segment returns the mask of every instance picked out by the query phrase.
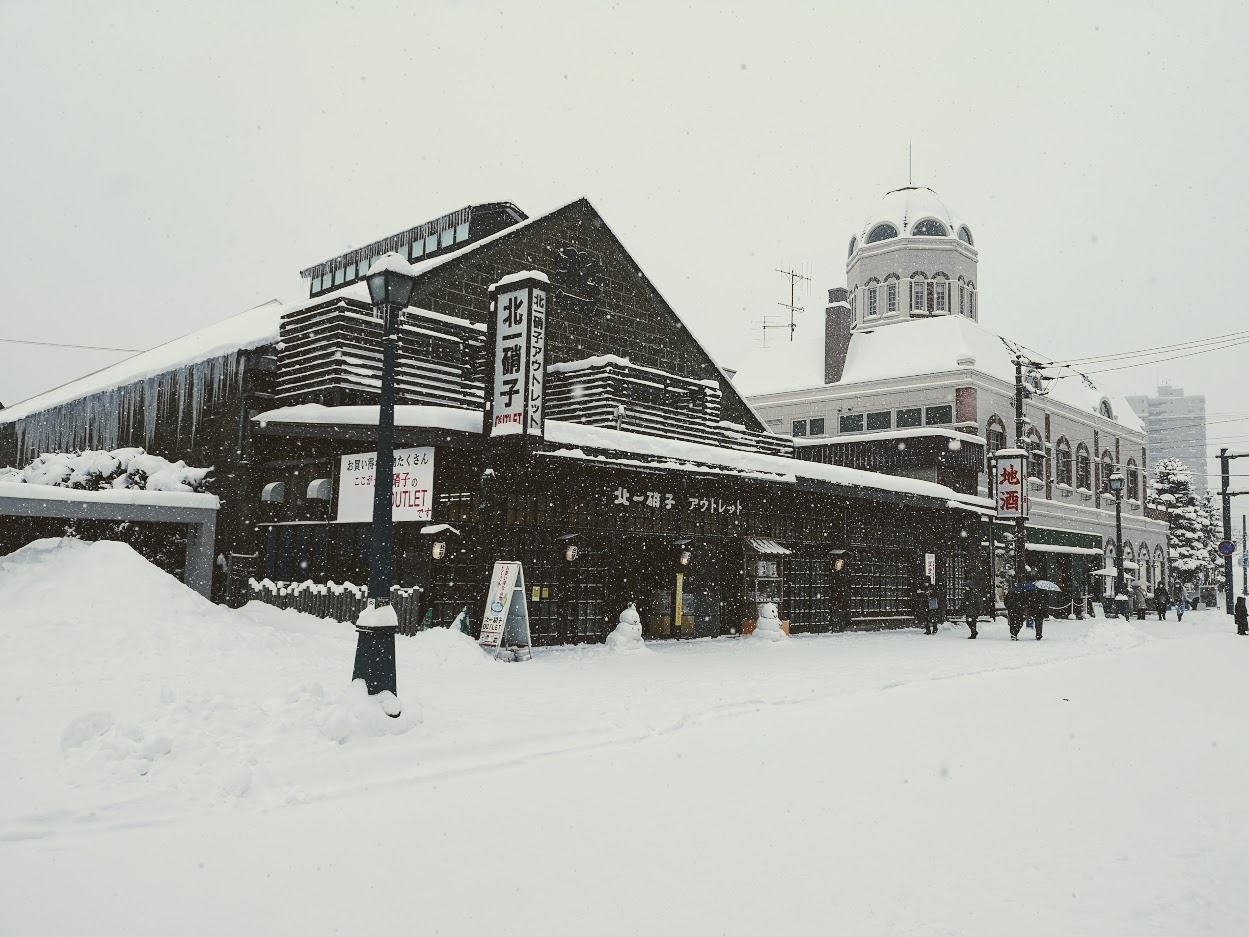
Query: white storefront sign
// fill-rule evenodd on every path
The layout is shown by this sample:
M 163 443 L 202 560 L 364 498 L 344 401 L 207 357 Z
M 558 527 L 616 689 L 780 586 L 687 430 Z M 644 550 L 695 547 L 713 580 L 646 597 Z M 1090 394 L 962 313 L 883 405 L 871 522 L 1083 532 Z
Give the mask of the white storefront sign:
M 529 648 L 531 644 L 523 570 L 520 561 L 496 561 L 483 613 L 479 644 L 483 647 L 496 650 L 503 648 Z
M 997 454 L 995 482 L 996 500 L 996 513 L 999 518 L 1026 518 L 1028 514 L 1028 501 L 1026 472 L 1027 456 L 1025 450 L 999 450 Z
M 392 516 L 393 522 L 428 521 L 432 519 L 434 472 L 434 447 L 423 447 L 410 449 L 394 450 Z M 371 522 L 373 517 L 376 453 L 342 455 L 340 462 L 338 511 L 336 519 L 340 522 Z
M 547 292 L 537 281 L 544 278 L 536 274 L 498 288 L 495 298 L 495 363 L 490 436 L 521 435 L 541 436 L 543 431 L 543 402 L 545 367 Z
M 935 583 L 936 579 L 936 559 L 935 554 L 929 553 L 925 553 L 924 557 L 925 565 L 925 575 L 929 583 Z

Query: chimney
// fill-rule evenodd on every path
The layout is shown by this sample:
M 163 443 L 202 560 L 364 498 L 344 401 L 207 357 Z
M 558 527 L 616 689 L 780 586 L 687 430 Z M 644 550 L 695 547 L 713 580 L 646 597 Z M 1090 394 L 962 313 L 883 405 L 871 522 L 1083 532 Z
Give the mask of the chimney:
M 839 382 L 843 374 L 852 330 L 853 320 L 848 301 L 848 290 L 844 288 L 830 288 L 829 293 L 829 304 L 826 308 L 825 315 L 824 383 L 830 384 Z

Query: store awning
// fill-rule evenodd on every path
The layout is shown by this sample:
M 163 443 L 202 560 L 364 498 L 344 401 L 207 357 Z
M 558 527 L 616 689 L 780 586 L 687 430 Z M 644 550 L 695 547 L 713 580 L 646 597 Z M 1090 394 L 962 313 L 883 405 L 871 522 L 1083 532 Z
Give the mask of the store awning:
M 1026 549 L 1030 551 L 1067 554 L 1078 555 L 1101 556 L 1103 551 L 1097 548 L 1076 547 L 1059 545 L 1054 545 L 1038 543 L 1026 543 Z
M 756 538 L 747 538 L 746 544 L 758 553 L 766 555 L 790 555 L 792 551 L 771 540 Z

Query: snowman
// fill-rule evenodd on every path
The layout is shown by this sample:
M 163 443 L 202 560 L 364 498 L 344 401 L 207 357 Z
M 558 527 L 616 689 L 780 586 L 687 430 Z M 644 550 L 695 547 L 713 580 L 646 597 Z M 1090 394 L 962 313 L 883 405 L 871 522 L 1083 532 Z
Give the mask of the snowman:
M 607 647 L 616 650 L 634 650 L 644 648 L 640 617 L 633 602 L 619 614 L 617 626 L 607 637 Z
M 758 615 L 752 636 L 774 641 L 782 640 L 787 636 L 782 628 L 776 603 L 766 602 L 760 605 Z

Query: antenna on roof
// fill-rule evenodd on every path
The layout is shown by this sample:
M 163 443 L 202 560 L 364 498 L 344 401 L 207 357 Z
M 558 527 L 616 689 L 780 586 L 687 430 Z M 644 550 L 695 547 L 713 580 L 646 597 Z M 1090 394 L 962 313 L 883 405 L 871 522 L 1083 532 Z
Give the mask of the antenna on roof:
M 796 326 L 795 314 L 805 312 L 805 307 L 796 304 L 799 284 L 803 284 L 804 295 L 809 296 L 812 281 L 809 272 L 809 264 L 804 264 L 796 269 L 788 269 L 776 268 L 776 271 L 788 277 L 790 282 L 790 303 L 778 302 L 779 306 L 788 311 L 789 315 L 789 323 L 768 321 L 775 318 L 764 315 L 761 327 L 764 334 L 764 343 L 762 347 L 766 347 L 767 330 L 771 329 L 786 328 L 790 331 L 789 338 L 792 343 Z

